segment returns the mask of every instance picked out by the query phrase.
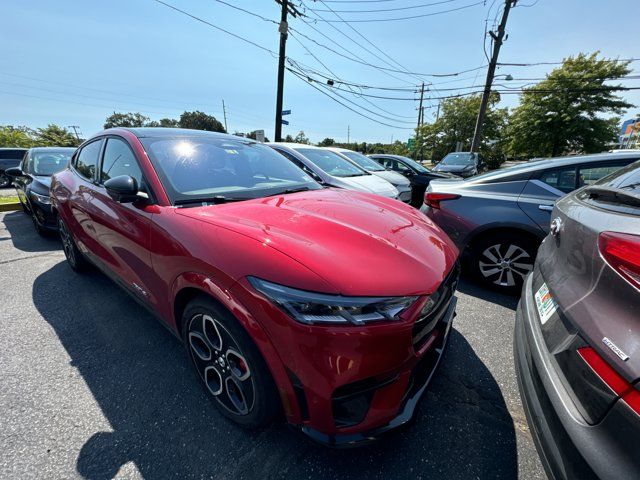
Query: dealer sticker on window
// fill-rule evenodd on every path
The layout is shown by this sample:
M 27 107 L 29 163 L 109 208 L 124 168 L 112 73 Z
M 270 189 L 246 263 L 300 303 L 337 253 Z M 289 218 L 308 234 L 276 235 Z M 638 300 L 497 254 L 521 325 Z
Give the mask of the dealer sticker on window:
M 537 308 L 542 324 L 546 323 L 556 311 L 558 306 L 554 299 L 552 297 L 546 284 L 547 283 L 543 283 L 539 290 L 535 293 L 535 299 Z

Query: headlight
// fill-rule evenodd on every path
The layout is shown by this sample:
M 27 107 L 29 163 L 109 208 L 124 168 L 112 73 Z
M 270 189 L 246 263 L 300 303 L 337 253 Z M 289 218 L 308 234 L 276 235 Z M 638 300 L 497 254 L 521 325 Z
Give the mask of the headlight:
M 248 277 L 249 281 L 254 288 L 266 296 L 286 313 L 299 322 L 307 324 L 325 323 L 338 324 L 351 324 L 360 325 L 371 322 L 380 321 L 393 321 L 398 319 L 400 314 L 410 306 L 419 297 L 415 296 L 401 297 L 352 297 L 323 294 L 294 289 L 262 280 L 254 277 Z
M 47 204 L 47 205 L 51 203 L 49 195 L 42 195 L 31 191 L 29 194 L 32 200 L 37 201 L 43 204 Z

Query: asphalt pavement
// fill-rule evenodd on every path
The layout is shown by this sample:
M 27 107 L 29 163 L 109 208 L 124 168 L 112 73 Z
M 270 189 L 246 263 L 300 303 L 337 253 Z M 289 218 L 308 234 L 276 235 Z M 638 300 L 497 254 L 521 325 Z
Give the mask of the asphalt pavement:
M 0 213 L 0 384 L 0 479 L 61 478 L 111 479 L 115 478 L 317 479 L 449 479 L 545 479 L 527 424 L 517 389 L 512 356 L 512 336 L 516 299 L 489 292 L 463 280 L 459 291 L 458 314 L 444 361 L 422 401 L 415 423 L 375 445 L 353 450 L 333 451 L 317 445 L 279 423 L 258 432 L 245 431 L 219 416 L 203 392 L 179 341 L 100 272 L 77 275 L 66 265 L 58 238 L 40 238 L 23 212 Z

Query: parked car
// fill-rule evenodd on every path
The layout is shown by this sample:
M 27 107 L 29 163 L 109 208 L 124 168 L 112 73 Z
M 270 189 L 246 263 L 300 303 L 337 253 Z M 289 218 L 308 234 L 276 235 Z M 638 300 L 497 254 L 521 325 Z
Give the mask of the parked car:
M 453 152 L 446 155 L 433 169 L 433 171 L 451 173 L 464 178 L 470 177 L 485 172 L 487 169 L 486 163 L 481 154 L 468 152 Z
M 24 148 L 0 148 L 0 188 L 5 188 L 11 186 L 12 180 L 10 176 L 6 175 L 5 171 L 10 168 L 15 167 L 19 165 L 28 149 Z
M 317 181 L 329 186 L 376 194 L 390 198 L 398 198 L 399 194 L 398 190 L 387 181 L 377 176 L 373 175 L 334 152 L 329 151 L 322 148 L 304 144 L 288 143 L 269 143 L 268 145 L 287 158 Z
M 589 479 L 640 479 L 640 457 L 637 452 L 640 441 L 640 285 L 640 161 L 559 200 L 552 213 L 551 231 L 541 245 L 533 272 L 527 278 L 516 314 L 515 341 L 514 348 L 518 383 L 527 418 L 541 458 L 550 478 Z
M 383 179 L 392 184 L 399 191 L 398 199 L 406 203 L 410 203 L 411 199 L 411 186 L 408 178 L 397 172 L 389 171 L 376 162 L 361 153 L 342 148 L 329 147 L 325 147 L 326 149 L 337 153 L 366 171 Z
M 31 216 L 36 231 L 40 234 L 57 230 L 57 220 L 51 211 L 49 191 L 52 175 L 67 167 L 75 148 L 55 147 L 37 147 L 28 150 L 19 166 L 7 169 L 5 173 L 12 179 L 23 210 Z
M 289 423 L 321 443 L 337 446 L 371 441 L 386 431 L 408 422 L 442 355 L 456 309 L 455 289 L 458 275 L 456 246 L 439 229 L 412 207 L 381 196 L 323 186 L 273 149 L 254 141 L 229 135 L 194 130 L 141 128 L 107 130 L 84 142 L 73 157 L 69 168 L 53 176 L 51 194 L 69 267 L 80 271 L 90 262 L 105 272 L 135 298 L 151 309 L 184 343 L 202 386 L 222 414 L 247 427 L 264 426 L 282 409 Z
M 400 173 L 410 180 L 412 192 L 411 197 L 411 205 L 418 208 L 423 204 L 425 191 L 429 183 L 434 179 L 450 178 L 454 175 L 445 173 L 436 173 L 410 158 L 398 155 L 384 154 L 373 154 L 368 156 L 388 170 Z
M 518 293 L 526 274 L 531 271 L 538 246 L 549 230 L 550 215 L 555 201 L 562 196 L 582 186 L 590 184 L 622 167 L 640 159 L 640 153 L 610 153 L 582 156 L 573 156 L 532 162 L 492 172 L 465 180 L 433 180 L 428 187 L 422 211 L 442 228 L 465 254 L 466 263 L 471 273 L 487 286 L 509 293 Z

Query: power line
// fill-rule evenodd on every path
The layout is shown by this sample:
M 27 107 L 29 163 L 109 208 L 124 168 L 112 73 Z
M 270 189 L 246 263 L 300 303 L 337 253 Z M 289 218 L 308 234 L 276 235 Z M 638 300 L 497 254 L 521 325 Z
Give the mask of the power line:
M 379 124 L 393 128 L 408 130 L 413 130 L 413 127 L 403 127 L 386 123 L 375 119 L 368 116 L 352 108 L 333 97 L 328 93 L 311 82 L 307 81 L 307 79 L 294 72 L 291 72 L 297 77 L 324 95 L 328 97 L 345 108 L 355 113 L 360 116 Z
M 346 13 L 376 13 L 380 12 L 401 11 L 428 7 L 442 4 L 451 3 L 458 0 L 443 0 L 439 1 L 425 4 L 400 7 L 388 8 L 380 9 L 358 10 L 340 10 L 322 9 L 318 9 L 314 8 L 309 10 L 317 12 L 323 12 Z
M 331 20 L 317 20 L 328 23 L 365 23 L 384 22 L 399 21 L 410 20 L 427 17 L 435 16 L 470 8 L 484 4 L 484 0 L 459 7 L 441 11 L 424 14 L 420 14 L 411 16 L 390 18 L 367 19 Z
M 257 43 L 214 24 L 195 15 L 189 13 L 176 7 L 161 0 L 152 0 L 193 19 L 225 33 L 244 42 L 254 46 L 260 49 L 269 53 L 274 57 L 278 54 L 272 50 Z
M 272 19 L 268 18 L 246 9 L 237 6 L 222 0 L 211 0 L 216 2 L 227 6 L 260 19 L 266 22 L 269 22 L 278 25 L 279 23 Z

